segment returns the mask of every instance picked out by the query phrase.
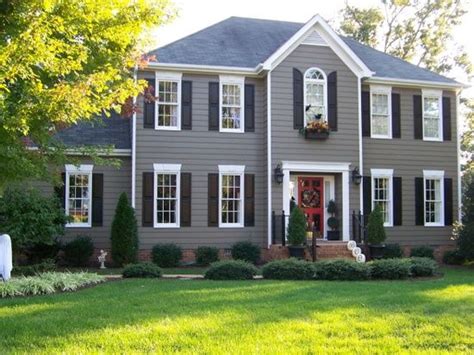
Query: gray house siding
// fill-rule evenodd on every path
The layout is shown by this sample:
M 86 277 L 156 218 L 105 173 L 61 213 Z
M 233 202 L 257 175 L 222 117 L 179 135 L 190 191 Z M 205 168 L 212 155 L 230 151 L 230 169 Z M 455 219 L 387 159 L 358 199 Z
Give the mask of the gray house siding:
M 458 186 L 457 175 L 456 110 L 456 94 L 451 91 L 444 91 L 442 95 L 451 97 L 451 141 L 433 142 L 414 139 L 413 95 L 421 95 L 421 89 L 410 89 L 393 87 L 391 92 L 400 94 L 401 120 L 401 138 L 395 139 L 376 139 L 368 137 L 363 137 L 364 169 L 364 176 L 370 176 L 370 169 L 376 168 L 385 169 L 394 169 L 394 176 L 402 177 L 402 226 L 386 227 L 388 242 L 396 242 L 405 245 L 442 245 L 453 243 L 450 239 L 452 232 L 452 227 L 427 227 L 415 225 L 415 177 L 423 177 L 423 170 L 444 170 L 446 178 L 453 178 L 453 218 L 457 221 L 458 209 L 458 201 L 457 190 Z M 363 86 L 363 91 L 369 91 L 369 86 Z
M 246 83 L 255 83 L 255 132 L 237 133 L 224 133 L 209 130 L 208 86 L 210 81 L 219 82 L 219 76 L 199 75 L 192 75 L 184 73 L 182 79 L 192 81 L 192 130 L 172 131 L 163 131 L 143 128 L 143 98 L 139 97 L 136 129 L 136 210 L 139 223 L 140 249 L 148 249 L 158 243 L 172 242 L 189 249 L 202 245 L 210 245 L 222 248 L 229 248 L 235 241 L 248 240 L 263 246 L 266 240 L 266 157 L 265 153 L 266 137 L 264 98 L 265 80 L 246 78 Z M 182 164 L 181 172 L 192 173 L 192 196 L 191 227 L 171 228 L 141 227 L 142 211 L 142 172 L 153 172 L 153 163 Z M 245 165 L 245 173 L 255 174 L 255 227 L 233 228 L 208 227 L 208 173 L 218 173 L 218 164 L 229 165 Z M 139 77 L 154 78 L 154 72 L 141 72 Z

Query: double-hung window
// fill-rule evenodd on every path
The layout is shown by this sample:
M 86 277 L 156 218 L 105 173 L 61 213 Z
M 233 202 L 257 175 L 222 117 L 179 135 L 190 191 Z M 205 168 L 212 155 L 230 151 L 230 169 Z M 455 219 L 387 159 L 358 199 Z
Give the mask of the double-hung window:
M 181 90 L 181 73 L 172 73 L 156 72 L 156 98 L 157 96 L 156 105 L 157 109 L 155 111 L 157 116 L 155 120 L 156 124 L 155 128 L 162 130 L 180 130 L 181 126 L 180 112 Z
M 67 227 L 91 227 L 91 219 L 92 213 L 91 209 L 92 205 L 91 201 L 92 193 L 92 175 L 93 165 L 80 165 L 78 166 L 66 164 L 65 191 L 65 212 L 71 219 L 67 225 Z
M 244 190 L 244 176 L 245 166 L 237 166 L 219 165 L 219 227 L 244 227 L 244 222 L 243 218 L 244 208 L 243 196 Z
M 372 210 L 377 206 L 379 206 L 382 212 L 384 222 L 384 226 L 388 227 L 393 226 L 393 169 L 371 169 L 372 183 Z
M 392 138 L 392 128 L 391 120 L 392 122 L 391 111 L 391 87 L 377 86 L 370 86 L 371 102 L 371 138 Z
M 155 175 L 154 182 L 154 192 L 155 196 L 154 201 L 154 224 L 155 228 L 175 228 L 180 226 L 180 178 L 181 164 L 154 164 L 154 171 Z
M 312 121 L 321 119 L 325 121 L 327 118 L 327 78 L 325 73 L 320 68 L 311 68 L 306 71 L 304 78 L 304 83 L 305 93 L 304 97 L 305 113 L 305 126 Z
M 442 105 L 442 91 L 436 90 L 423 90 L 422 94 L 423 100 L 423 139 L 431 141 L 442 141 Z
M 424 170 L 424 222 L 425 226 L 443 226 L 444 224 L 444 171 L 432 171 Z
M 244 132 L 244 85 L 245 77 L 221 76 L 220 79 L 220 132 Z

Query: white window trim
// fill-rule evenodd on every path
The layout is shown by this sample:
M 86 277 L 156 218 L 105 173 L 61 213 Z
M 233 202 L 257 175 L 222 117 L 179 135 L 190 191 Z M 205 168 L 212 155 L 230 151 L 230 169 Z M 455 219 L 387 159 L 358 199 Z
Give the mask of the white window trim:
M 218 165 L 219 173 L 219 206 L 218 210 L 219 214 L 219 228 L 244 228 L 244 207 L 245 199 L 244 201 L 245 187 L 244 175 L 245 171 L 245 166 L 229 165 Z M 240 175 L 240 212 L 240 223 L 222 223 L 222 176 L 224 175 Z
M 220 75 L 219 78 L 219 131 L 226 133 L 244 133 L 245 129 L 245 91 L 244 93 L 245 85 L 245 76 L 228 76 Z M 223 128 L 222 123 L 223 92 L 223 85 L 238 85 L 240 88 L 240 129 L 230 128 Z
M 153 213 L 153 220 L 154 228 L 180 228 L 180 187 L 181 164 L 153 164 L 154 172 L 154 190 Z M 156 175 L 161 173 L 162 174 L 176 174 L 176 213 L 175 211 L 176 219 L 176 223 L 157 223 L 157 180 Z
M 442 90 L 430 90 L 422 89 L 422 120 L 423 140 L 426 141 L 443 142 L 443 121 L 442 108 L 443 110 L 442 101 Z M 425 120 L 424 99 L 427 98 L 438 98 L 438 103 L 439 117 L 438 122 L 439 138 L 425 137 Z
M 382 139 L 392 139 L 392 96 L 392 87 L 390 86 L 371 85 L 370 88 L 370 118 L 371 138 Z M 373 129 L 373 111 L 372 107 L 373 97 L 372 99 L 373 94 L 378 94 L 387 95 L 388 115 L 388 135 L 373 134 L 374 130 Z
M 444 184 L 444 177 L 445 173 L 441 170 L 423 170 L 423 219 L 425 227 L 445 227 L 444 205 L 445 207 Z M 440 180 L 440 194 L 441 198 L 440 219 L 440 223 L 426 222 L 426 180 L 428 179 Z
M 155 130 L 159 130 L 180 131 L 181 129 L 181 91 L 182 73 L 170 72 L 163 72 L 155 71 L 155 96 L 158 96 L 159 88 L 159 81 L 170 81 L 177 82 L 177 126 L 160 126 L 158 118 L 159 114 L 159 100 L 155 100 Z
M 308 125 L 307 124 L 306 109 L 307 104 L 306 93 L 306 83 L 309 82 L 321 83 L 322 81 L 321 80 L 311 79 L 306 79 L 306 76 L 309 71 L 316 70 L 320 72 L 323 75 L 324 79 L 324 100 L 325 112 L 323 121 L 327 122 L 328 120 L 328 91 L 327 76 L 325 72 L 321 69 L 317 67 L 312 67 L 308 69 L 307 69 L 304 74 L 303 81 L 304 91 L 303 89 L 304 101 L 303 111 L 304 113 L 304 126 Z
M 88 182 L 89 200 L 88 223 L 78 223 L 70 222 L 65 225 L 68 228 L 92 228 L 92 177 L 93 165 L 86 164 L 84 165 L 78 165 L 66 164 L 65 167 L 65 214 L 69 216 L 69 179 L 70 175 L 78 174 L 89 175 Z
M 394 213 L 393 204 L 394 203 L 393 198 L 393 169 L 371 169 L 371 208 L 373 211 L 374 207 L 375 186 L 374 179 L 377 178 L 389 178 L 389 205 L 388 203 L 389 211 L 389 222 L 384 222 L 384 227 L 393 227 L 393 217 Z

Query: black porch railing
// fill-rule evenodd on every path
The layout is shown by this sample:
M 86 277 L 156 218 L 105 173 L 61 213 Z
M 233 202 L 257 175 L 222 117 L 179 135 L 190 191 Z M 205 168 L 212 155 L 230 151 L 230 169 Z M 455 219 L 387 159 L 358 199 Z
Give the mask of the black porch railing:
M 289 215 L 285 215 L 284 211 L 281 212 L 281 214 L 276 214 L 276 212 L 272 210 L 272 244 L 280 244 L 283 246 L 287 245 L 286 244 L 286 222 L 289 217 Z
M 367 245 L 367 231 L 368 217 L 367 215 L 363 215 L 360 210 L 357 214 L 354 209 L 352 215 L 352 239 L 358 244 Z

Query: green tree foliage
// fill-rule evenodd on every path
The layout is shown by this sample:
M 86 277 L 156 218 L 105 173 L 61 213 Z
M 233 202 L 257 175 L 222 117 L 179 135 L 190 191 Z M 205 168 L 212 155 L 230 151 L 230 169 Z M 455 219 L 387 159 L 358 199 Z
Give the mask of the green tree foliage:
M 358 41 L 373 47 L 377 47 L 378 43 L 377 32 L 384 18 L 381 10 L 377 8 L 361 9 L 347 4 L 345 8 L 341 11 L 343 20 L 340 26 L 342 33 L 346 34 Z
M 383 217 L 381 209 L 377 204 L 373 211 L 369 215 L 367 231 L 368 235 L 368 240 L 369 244 L 377 245 L 383 243 L 386 239 L 386 234 L 384 226 Z
M 141 55 L 144 36 L 150 29 L 167 21 L 175 15 L 168 0 L 110 0 L 106 1 L 88 0 L 28 0 L 12 0 L 1 3 L 0 9 L 0 101 L 0 188 L 8 181 L 32 177 L 47 178 L 50 164 L 62 164 L 64 160 L 64 147 L 54 139 L 54 133 L 81 120 L 90 120 L 102 112 L 108 112 L 112 109 L 119 110 L 129 97 L 136 95 L 143 89 L 145 81 L 133 81 L 133 68 L 143 62 Z M 27 143 L 31 141 L 37 145 L 38 150 L 27 149 Z
M 287 233 L 288 237 L 288 241 L 290 245 L 295 246 L 299 246 L 303 244 L 306 238 L 306 226 L 307 222 L 305 216 L 303 212 L 299 207 L 295 207 L 292 211 L 290 215 Z
M 134 210 L 129 203 L 126 193 L 122 193 L 119 198 L 111 228 L 111 244 L 112 258 L 115 264 L 120 266 L 136 262 L 138 250 L 138 239 L 137 222 Z

